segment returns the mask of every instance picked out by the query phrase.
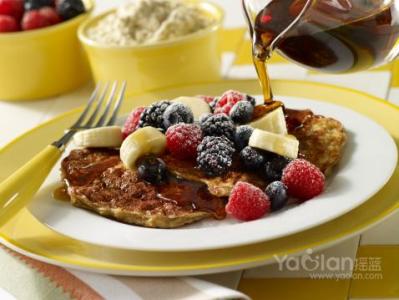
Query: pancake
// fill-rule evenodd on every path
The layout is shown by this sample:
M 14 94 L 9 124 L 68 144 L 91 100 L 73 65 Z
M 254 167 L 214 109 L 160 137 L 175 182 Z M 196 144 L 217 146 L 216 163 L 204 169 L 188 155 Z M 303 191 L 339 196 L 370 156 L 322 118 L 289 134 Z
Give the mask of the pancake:
M 78 149 L 72 151 L 62 162 L 62 176 L 67 188 L 67 192 L 73 205 L 93 211 L 101 215 L 115 219 L 122 222 L 149 227 L 168 228 L 179 227 L 209 217 L 220 219 L 225 217 L 225 199 L 211 195 L 205 184 L 171 177 L 166 184 L 158 185 L 153 185 L 139 179 L 136 172 L 125 168 L 119 159 L 119 151 L 103 149 Z
M 217 177 L 208 177 L 195 167 L 195 162 L 179 160 L 166 153 L 161 156 L 167 166 L 170 175 L 166 184 L 154 185 L 139 179 L 136 171 L 125 168 L 120 159 L 118 150 L 104 149 L 75 149 L 63 160 L 61 169 L 67 192 L 73 205 L 93 211 L 103 216 L 109 217 L 122 222 L 148 227 L 167 228 L 175 228 L 207 218 L 223 219 L 226 214 L 224 208 L 231 190 L 238 181 L 249 182 L 263 189 L 267 186 L 268 182 L 259 175 L 241 170 L 237 157 L 232 167 L 225 175 Z M 287 124 L 289 133 L 297 137 L 299 141 L 299 156 L 308 160 L 317 166 L 325 173 L 329 172 L 340 161 L 347 136 L 341 123 L 335 119 L 314 115 L 310 110 L 300 111 L 286 109 Z

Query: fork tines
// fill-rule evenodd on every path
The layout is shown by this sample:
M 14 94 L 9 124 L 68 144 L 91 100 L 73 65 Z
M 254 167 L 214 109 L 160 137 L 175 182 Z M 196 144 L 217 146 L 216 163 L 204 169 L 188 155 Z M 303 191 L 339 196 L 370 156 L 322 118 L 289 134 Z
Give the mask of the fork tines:
M 123 100 L 126 87 L 126 81 L 119 83 L 118 81 L 114 81 L 111 86 L 109 82 L 103 83 L 98 83 L 93 91 L 85 108 L 81 115 L 72 128 L 79 129 L 93 128 L 98 127 L 114 125 L 116 121 L 118 114 L 120 108 Z

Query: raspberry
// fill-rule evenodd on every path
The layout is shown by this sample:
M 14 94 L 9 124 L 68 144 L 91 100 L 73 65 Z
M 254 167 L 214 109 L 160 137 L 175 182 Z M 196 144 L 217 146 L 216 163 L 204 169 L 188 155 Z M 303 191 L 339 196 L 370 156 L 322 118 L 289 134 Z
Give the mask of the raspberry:
M 244 100 L 246 100 L 250 102 L 255 106 L 255 100 L 254 98 L 250 96 L 237 91 L 231 90 L 224 92 L 222 96 L 218 99 L 214 107 L 214 113 L 216 114 L 220 113 L 224 113 L 228 115 L 233 106 L 238 102 Z
M 163 115 L 163 124 L 165 129 L 169 128 L 169 127 L 179 123 L 193 123 L 194 119 L 194 118 L 193 114 L 191 110 L 187 105 L 179 103 L 172 103 L 171 105 L 167 107 Z
M 312 198 L 320 194 L 324 190 L 325 180 L 324 174 L 313 164 L 303 159 L 295 159 L 287 165 L 283 171 L 282 178 L 282 182 L 287 186 L 288 190 L 288 194 L 294 197 L 304 201 Z
M 249 170 L 254 171 L 259 169 L 264 165 L 265 161 L 265 156 L 260 150 L 247 146 L 240 153 L 240 159 L 246 169 Z
M 232 141 L 234 140 L 235 126 L 231 120 L 228 116 L 224 114 L 220 114 L 216 115 L 209 114 L 202 117 L 200 121 L 200 125 L 204 136 L 223 136 L 227 138 Z
M 157 128 L 164 132 L 165 129 L 163 123 L 163 115 L 165 111 L 171 103 L 171 102 L 167 101 L 163 100 L 165 101 L 160 101 L 153 104 L 145 109 L 141 115 L 138 127 L 143 128 L 141 127 L 151 126 L 155 128 Z
M 22 29 L 25 30 L 29 30 L 41 28 L 53 25 L 58 23 L 61 21 L 54 8 L 50 7 L 43 7 L 43 8 L 36 10 L 32 10 L 25 13 L 23 18 L 22 21 Z
M 24 1 L 22 0 L 0 0 L 0 15 L 5 15 L 10 16 L 14 18 L 16 22 L 19 22 L 24 12 Z
M 232 164 L 232 160 L 235 149 L 233 144 L 231 141 L 224 137 L 206 136 L 202 141 L 197 148 L 197 162 L 199 169 L 203 171 L 206 175 L 211 176 L 219 176 L 223 175 L 227 173 Z
M 19 28 L 18 24 L 14 18 L 10 16 L 4 15 L 0 15 L 0 32 L 14 32 L 19 30 Z
M 39 10 L 41 15 L 47 19 L 51 24 L 52 25 L 56 24 L 60 22 L 61 22 L 60 16 L 57 13 L 54 8 L 50 7 L 46 6 L 48 7 L 43 7 Z
M 255 186 L 245 182 L 237 182 L 233 188 L 230 195 L 228 203 L 226 206 L 226 212 L 230 214 L 236 218 L 240 220 L 246 221 L 258 219 L 263 216 L 270 211 L 270 201 L 268 197 L 262 190 Z
M 195 124 L 191 124 L 179 123 L 168 128 L 166 134 L 167 148 L 172 155 L 178 158 L 185 159 L 195 158 L 197 154 L 197 146 L 201 143 L 202 137 L 202 132 L 199 126 Z
M 130 114 L 126 120 L 126 121 L 122 130 L 123 138 L 124 139 L 136 130 L 139 122 L 140 120 L 141 115 L 145 109 L 144 107 L 139 107 L 130 113 Z

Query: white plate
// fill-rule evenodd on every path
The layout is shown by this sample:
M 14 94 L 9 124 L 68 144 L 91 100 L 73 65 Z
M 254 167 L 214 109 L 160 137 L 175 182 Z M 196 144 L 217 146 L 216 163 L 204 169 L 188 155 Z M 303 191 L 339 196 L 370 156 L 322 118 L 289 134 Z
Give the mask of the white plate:
M 371 120 L 347 108 L 322 102 L 285 96 L 281 97 L 288 108 L 311 108 L 315 113 L 333 117 L 341 121 L 347 130 L 349 136 L 343 159 L 333 175 L 329 176 L 326 190 L 323 194 L 302 204 L 293 206 L 251 222 L 240 222 L 228 217 L 224 221 L 206 220 L 178 229 L 155 229 L 123 224 L 73 206 L 66 202 L 54 200 L 50 194 L 60 180 L 57 168 L 51 173 L 48 179 L 29 207 L 34 216 L 40 221 L 59 233 L 89 243 L 118 248 L 139 250 L 162 251 L 189 251 L 222 248 L 250 244 L 282 237 L 314 227 L 342 215 L 363 203 L 383 187 L 391 176 L 397 163 L 397 152 L 395 143 L 385 129 Z

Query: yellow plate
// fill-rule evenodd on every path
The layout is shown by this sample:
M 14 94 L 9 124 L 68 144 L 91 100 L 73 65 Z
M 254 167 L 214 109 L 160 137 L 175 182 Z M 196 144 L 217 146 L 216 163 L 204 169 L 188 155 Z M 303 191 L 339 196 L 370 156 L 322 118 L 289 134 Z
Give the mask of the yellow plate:
M 367 202 L 350 212 L 332 221 L 300 233 L 266 242 L 234 248 L 186 253 L 182 252 L 170 252 L 166 253 L 122 250 L 100 247 L 67 238 L 52 231 L 34 219 L 27 210 L 23 211 L 8 224 L 0 229 L 0 239 L 8 246 L 22 253 L 37 259 L 63 266 L 113 274 L 157 276 L 162 275 L 181 275 L 219 272 L 255 266 L 273 261 L 275 255 L 279 255 L 300 253 L 309 248 L 322 248 L 359 233 L 377 222 L 382 220 L 399 208 L 399 169 L 397 165 L 393 176 L 385 187 Z M 276 93 L 280 95 L 302 97 L 316 100 L 320 99 L 356 110 L 381 124 L 391 133 L 397 145 L 399 144 L 399 109 L 383 100 L 352 90 L 325 85 L 298 81 L 274 81 L 273 85 Z M 79 110 L 73 110 L 41 125 L 21 136 L 0 150 L 0 182 L 42 147 L 58 136 L 78 116 Z M 129 99 L 122 109 L 127 112 L 135 105 L 147 104 L 159 98 L 170 98 L 180 95 L 219 94 L 225 90 L 232 88 L 254 94 L 259 93 L 259 87 L 256 81 L 226 81 L 215 83 L 183 87 L 149 93 Z

